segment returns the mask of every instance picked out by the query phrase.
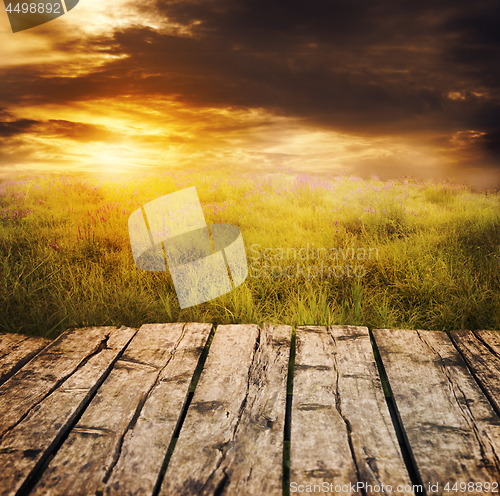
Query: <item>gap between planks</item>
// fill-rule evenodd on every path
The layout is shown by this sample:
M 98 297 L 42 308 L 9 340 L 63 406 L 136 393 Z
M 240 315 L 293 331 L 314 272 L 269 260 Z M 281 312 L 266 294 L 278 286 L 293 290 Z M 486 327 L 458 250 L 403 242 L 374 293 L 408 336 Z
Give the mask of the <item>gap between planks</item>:
M 365 327 L 343 326 L 304 326 L 296 329 L 296 349 L 291 426 L 290 484 L 323 487 L 322 484 L 358 489 L 359 494 L 374 494 L 380 491 L 381 484 L 411 488 L 399 494 L 412 495 L 411 482 L 405 465 L 385 398 L 370 340 L 369 330 Z
M 0 388 L 0 423 L 2 435 L 0 442 L 0 461 L 2 468 L 0 475 L 0 495 L 4 495 L 25 492 L 32 482 L 37 472 L 67 434 L 80 414 L 87 406 L 93 396 L 136 331 L 129 328 L 102 327 L 71 330 L 66 332 L 48 346 L 30 362 Z M 81 346 L 75 346 L 74 341 L 80 337 Z
M 201 376 L 160 489 L 160 495 L 231 495 L 236 494 L 281 496 L 286 388 L 290 345 L 291 327 L 265 325 L 261 330 L 255 325 L 224 325 L 218 327 Z
M 252 461 L 245 466 L 245 461 L 251 457 L 240 454 L 258 451 L 248 448 L 259 438 L 260 432 L 252 423 L 265 409 L 254 399 L 261 395 L 272 394 L 268 383 L 262 387 L 262 380 L 255 383 L 257 377 L 269 380 L 267 366 L 261 364 L 273 361 L 273 356 L 280 357 L 279 374 L 271 374 L 271 378 L 276 375 L 277 381 L 274 387 L 281 388 L 281 396 L 275 394 L 273 406 L 280 405 L 278 410 L 283 412 L 286 395 L 286 375 L 291 329 L 286 326 L 266 326 L 261 330 L 256 326 L 219 326 L 216 333 L 231 335 L 231 328 L 246 328 L 247 332 L 240 352 L 251 352 L 243 362 L 235 355 L 236 371 L 227 365 L 225 371 L 215 357 L 228 351 L 222 338 L 214 339 L 216 345 L 210 352 L 200 380 L 200 388 L 193 398 L 193 403 L 187 412 L 185 428 L 181 432 L 174 454 L 167 468 L 168 477 L 163 478 L 159 473 L 185 398 L 187 390 L 183 389 L 176 401 L 175 413 L 169 419 L 159 414 L 163 407 L 158 399 L 168 393 L 162 392 L 163 383 L 179 381 L 179 377 L 161 380 L 157 372 L 169 364 L 162 365 L 147 359 L 137 348 L 135 356 L 133 351 L 116 362 L 117 358 L 127 344 L 116 344 L 116 350 L 109 340 L 116 328 L 93 328 L 85 330 L 70 330 L 44 349 L 47 343 L 39 341 L 39 354 L 20 365 L 17 373 L 6 380 L 16 392 L 14 403 L 10 394 L 0 395 L 0 412 L 5 413 L 5 405 L 23 403 L 23 407 L 1 416 L 0 428 L 3 438 L 0 447 L 0 457 L 7 456 L 4 467 L 9 467 L 8 455 L 25 452 L 24 462 L 31 458 L 22 477 L 26 477 L 26 471 L 32 473 L 34 467 L 39 466 L 43 456 L 61 437 L 64 430 L 86 408 L 76 428 L 71 431 L 70 435 L 60 451 L 69 450 L 76 441 L 89 452 L 89 446 L 97 446 L 97 453 L 102 448 L 107 454 L 101 456 L 100 461 L 92 465 L 99 475 L 90 478 L 97 494 L 125 494 L 131 487 L 129 494 L 151 494 L 150 490 L 155 488 L 163 494 L 231 494 L 236 488 L 243 493 L 255 487 L 260 489 L 244 494 L 258 494 L 261 490 L 268 494 L 281 494 L 283 438 L 283 418 L 263 416 L 269 428 L 269 423 L 279 425 L 273 434 L 280 433 L 276 438 L 279 444 L 259 462 Z M 320 449 L 322 443 L 327 444 L 332 431 L 337 432 L 341 441 L 336 449 L 344 452 L 343 462 L 331 466 L 343 466 L 348 478 L 359 482 L 382 481 L 401 462 L 391 421 L 387 422 L 388 414 L 384 408 L 377 413 L 375 423 L 370 413 L 385 403 L 380 401 L 383 396 L 373 354 L 369 345 L 369 336 L 367 328 L 347 326 L 321 327 L 308 326 L 296 329 L 299 334 L 304 333 L 312 337 L 310 342 L 297 339 L 297 362 L 296 360 L 292 427 L 291 482 L 302 481 L 335 480 L 335 469 L 328 468 L 328 462 L 334 455 L 330 454 L 325 459 L 313 454 L 311 468 L 304 471 L 305 459 L 297 456 L 297 450 L 318 438 Z M 425 359 L 420 361 L 411 345 L 417 336 L 421 343 L 425 343 L 424 350 L 435 358 L 429 361 L 434 364 L 439 363 L 436 374 L 443 379 L 457 401 L 457 407 L 462 408 L 458 415 L 465 419 L 469 430 L 467 435 L 476 441 L 486 454 L 481 474 L 481 480 L 492 480 L 483 477 L 483 473 L 498 474 L 498 464 L 495 460 L 498 443 L 498 418 L 494 412 L 492 417 L 488 407 L 498 409 L 498 364 L 500 344 L 498 333 L 486 331 L 457 331 L 451 334 L 453 343 L 463 356 L 480 386 L 475 382 L 457 351 L 444 333 L 438 333 L 433 336 L 428 331 L 374 330 L 374 337 L 379 349 L 384 369 L 392 371 L 388 375 L 390 385 L 410 449 L 421 476 L 432 483 L 432 475 L 427 468 L 432 467 L 436 471 L 447 465 L 439 458 L 429 459 L 420 447 L 421 441 L 427 439 L 425 432 L 415 435 L 425 423 L 413 427 L 404 406 L 408 399 L 402 392 L 402 384 L 408 386 L 402 377 L 393 371 L 399 368 L 398 362 L 401 358 L 398 341 L 402 350 L 404 344 L 410 348 L 409 355 L 411 363 L 417 362 L 416 368 L 424 370 L 429 365 Z M 223 440 L 201 450 L 208 464 L 192 482 L 192 489 L 180 488 L 182 477 L 177 475 L 186 446 L 186 433 L 196 425 L 196 414 L 206 414 L 210 411 L 222 408 L 222 404 L 232 404 L 240 406 L 226 412 L 226 419 L 230 419 L 226 426 L 233 426 L 228 430 L 222 429 L 223 436 L 218 436 Z M 153 381 L 149 380 L 147 391 L 141 386 L 133 396 L 136 407 L 130 413 L 130 403 L 120 411 L 126 418 L 119 433 L 114 431 L 116 425 L 108 420 L 108 427 L 102 415 L 97 413 L 99 405 L 107 395 L 120 394 L 126 404 L 127 393 L 122 380 L 115 378 L 115 384 L 106 381 L 103 386 L 104 392 L 92 399 L 90 411 L 85 402 L 95 393 L 88 382 L 93 373 L 100 371 L 102 377 L 112 373 L 117 377 L 126 370 L 126 375 L 144 376 L 149 374 L 157 378 Z M 52 420 L 53 438 L 49 447 L 41 434 L 30 437 L 29 432 L 36 433 L 36 425 L 50 414 L 55 412 L 56 398 L 68 396 L 68 392 L 74 395 L 75 403 L 68 402 L 62 428 L 56 420 Z M 74 485 L 61 485 L 61 477 L 55 467 L 63 465 L 66 480 L 66 464 L 59 452 L 35 488 L 39 494 L 45 494 L 41 488 L 50 488 L 51 494 L 66 494 L 58 489 L 64 487 L 76 490 Z M 220 399 L 201 399 L 213 397 L 210 384 L 216 382 L 225 372 L 228 383 L 240 380 L 240 385 L 246 381 L 248 391 L 242 396 L 230 398 L 218 392 Z M 385 458 L 371 448 L 379 442 L 367 425 L 377 426 L 375 430 L 380 433 L 380 424 L 387 430 L 388 436 L 382 436 L 385 443 L 388 439 L 397 450 Z M 259 466 L 271 459 L 275 468 L 279 466 L 279 474 L 274 473 L 270 480 L 264 482 L 256 475 L 251 484 L 242 482 L 244 474 L 259 473 Z M 330 423 L 324 431 L 310 432 L 304 441 L 304 431 L 311 431 L 311 421 L 307 419 L 307 412 L 314 412 L 318 419 L 325 417 Z M 69 337 L 75 338 L 83 331 L 93 338 L 76 350 L 71 349 Z M 38 448 L 21 449 L 27 444 L 14 445 L 17 436 L 26 443 L 29 437 L 42 440 Z M 180 381 L 184 386 L 188 386 L 196 365 L 192 359 L 189 370 Z M 126 478 L 131 466 L 135 466 L 133 474 L 142 473 L 143 467 L 151 473 L 144 478 L 132 477 L 133 481 Z M 311 359 L 307 351 L 308 345 L 317 351 L 323 349 L 313 360 L 323 360 L 323 364 L 308 363 Z M 438 429 L 431 436 L 433 443 L 449 442 Z M 140 450 L 143 439 L 150 439 L 151 457 Z M 279 339 L 274 344 L 269 336 L 282 331 L 289 336 L 283 340 Z M 160 440 L 156 434 L 169 420 L 174 427 L 165 429 L 165 434 Z M 199 457 L 203 439 L 197 445 L 190 448 Z M 51 362 L 55 365 L 49 374 L 40 372 Z M 307 384 L 312 373 L 314 386 L 309 390 L 300 383 Z M 193 353 L 199 358 L 204 343 L 202 338 L 201 343 Z M 422 394 L 429 390 L 429 383 L 419 385 Z M 204 492 L 196 493 L 191 490 L 201 484 Z M 404 465 L 402 470 L 403 480 L 408 480 Z M 465 403 L 457 400 L 461 393 L 465 397 Z M 103 449 L 103 439 L 108 439 L 108 445 Z M 252 381 L 259 386 L 252 392 Z M 129 341 L 136 331 L 130 329 Z M 29 376 L 38 367 L 40 373 Z M 90 438 L 97 441 L 93 444 L 85 441 Z M 266 424 L 262 422 L 262 427 L 267 436 Z M 208 461 L 215 457 L 215 466 Z M 207 324 L 190 324 L 196 326 L 210 326 Z M 31 386 L 36 394 L 29 395 Z M 492 356 L 492 360 L 485 360 L 484 356 Z M 143 340 L 144 332 L 136 342 Z M 73 448 L 73 454 L 77 455 L 77 448 Z M 239 367 L 246 371 L 242 376 Z M 19 344 L 28 340 L 18 339 Z M 445 470 L 441 480 L 447 477 Z M 165 326 L 174 326 L 182 324 L 168 324 Z M 395 336 L 384 335 L 385 331 Z M 183 364 L 184 360 L 179 360 L 178 365 Z M 161 487 L 154 486 L 163 481 Z M 431 340 L 440 335 L 436 342 Z M 490 400 L 485 399 L 482 390 Z M 265 477 L 269 478 L 269 468 Z M 276 462 L 276 455 L 281 459 Z M 435 411 L 432 415 L 439 417 Z M 320 402 L 326 398 L 326 403 Z M 252 404 L 257 408 L 252 410 Z M 172 354 L 176 354 L 176 347 Z M 369 395 L 362 392 L 369 391 Z M 22 464 L 15 464 L 22 468 Z M 463 454 L 459 448 L 458 453 Z
M 425 490 L 432 486 L 436 489 L 431 493 L 439 495 L 447 495 L 455 484 L 472 482 L 493 487 L 500 479 L 500 420 L 459 353 L 446 333 L 435 331 L 416 331 L 379 329 L 372 332 L 389 381 L 389 384 L 408 443 Z M 461 334 L 456 334 L 454 340 L 459 344 Z
M 55 457 L 51 462 L 30 494 L 126 494 L 151 494 L 159 473 L 197 363 L 212 328 L 211 324 L 157 324 L 142 326 L 112 370 Z

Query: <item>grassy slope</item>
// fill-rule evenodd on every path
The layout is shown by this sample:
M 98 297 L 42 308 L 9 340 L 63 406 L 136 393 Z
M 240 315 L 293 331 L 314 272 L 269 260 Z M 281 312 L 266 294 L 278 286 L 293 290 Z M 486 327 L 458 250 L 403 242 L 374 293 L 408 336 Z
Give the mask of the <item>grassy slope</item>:
M 474 194 L 465 188 L 446 184 L 419 183 L 411 179 L 388 182 L 340 176 L 326 180 L 305 176 L 243 176 L 236 178 L 180 173 L 101 180 L 72 176 L 41 176 L 0 183 L 0 331 L 54 337 L 67 328 L 94 325 L 140 325 L 147 322 L 190 321 L 222 323 L 239 322 L 277 322 L 293 324 L 363 324 L 372 327 L 398 327 L 449 330 L 460 328 L 500 329 L 500 194 Z M 195 184 L 208 222 L 236 224 L 241 228 L 252 275 L 236 290 L 204 304 L 180 310 L 171 281 L 165 273 L 138 271 L 133 262 L 127 230 L 129 214 L 140 206 L 160 196 Z M 322 261 L 317 259 L 317 248 L 326 248 L 328 256 L 322 263 L 340 276 L 342 269 L 359 267 L 355 275 L 341 277 L 313 276 Z M 277 275 L 287 266 L 291 278 Z M 280 260 L 281 247 L 286 258 Z

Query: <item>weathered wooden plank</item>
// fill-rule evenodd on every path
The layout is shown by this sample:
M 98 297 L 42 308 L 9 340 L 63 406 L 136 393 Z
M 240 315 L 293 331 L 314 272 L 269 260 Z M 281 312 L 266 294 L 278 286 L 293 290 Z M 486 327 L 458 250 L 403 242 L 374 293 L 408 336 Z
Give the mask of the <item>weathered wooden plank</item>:
M 266 326 L 261 330 L 255 325 L 226 325 L 218 327 L 203 371 L 160 490 L 161 496 L 184 495 L 265 495 L 270 496 L 282 494 L 282 466 L 287 373 L 291 328 L 287 326 Z
M 68 378 L 93 355 L 105 348 L 108 337 L 115 327 L 90 327 L 92 328 L 72 329 L 65 332 L 50 344 L 24 367 L 0 386 L 0 440 L 6 432 L 23 419 L 25 415 Z
M 161 373 L 173 357 L 186 335 L 193 329 L 197 332 L 203 327 L 207 338 L 211 328 L 210 324 L 149 324 L 141 327 L 99 390 L 30 494 L 37 495 L 101 494 L 107 481 L 120 457 L 125 435 L 136 423 L 149 394 L 160 381 Z M 140 449 L 146 450 L 151 447 L 147 445 Z M 199 357 L 201 348 L 195 351 Z M 139 479 L 143 474 L 135 473 Z
M 71 427 L 76 418 L 89 402 L 91 397 L 100 385 L 119 355 L 136 332 L 136 329 L 123 328 L 110 331 L 105 348 L 93 356 L 56 389 L 27 414 L 25 418 L 4 436 L 0 444 L 0 495 L 5 496 L 16 493 L 20 488 L 29 484 L 34 473 L 46 460 L 55 446 Z
M 422 481 L 427 489 L 428 484 L 440 485 L 432 494 L 447 495 L 446 484 L 452 489 L 454 484 L 473 481 L 477 483 L 496 482 L 500 481 L 500 420 L 470 373 L 460 355 L 445 332 L 426 331 L 388 330 L 373 330 L 374 337 L 379 350 L 406 435 Z
M 38 337 L 32 337 L 14 334 L 6 334 L 0 333 L 0 385 L 1 385 L 34 357 L 40 351 L 48 345 L 50 341 L 46 339 Z
M 474 331 L 463 330 L 450 332 L 450 337 L 462 355 L 477 381 L 480 385 L 496 411 L 500 416 L 500 333 L 489 331 Z
M 498 331 L 478 330 L 480 331 L 475 331 L 476 335 L 498 356 L 500 356 L 500 332 Z
M 307 491 L 307 487 L 319 489 L 327 486 L 333 494 L 335 486 L 343 486 L 342 494 L 383 494 L 382 487 L 390 485 L 395 492 L 398 485 L 405 487 L 399 494 L 412 494 L 410 479 L 404 463 L 386 402 L 371 345 L 368 329 L 364 327 L 344 326 L 323 327 L 319 326 L 297 327 L 291 429 L 290 481 L 291 489 Z
M 152 494 L 159 477 L 166 454 L 187 395 L 190 383 L 212 326 L 208 324 L 190 324 L 187 332 L 176 348 L 173 356 L 162 371 L 147 399 L 135 425 L 129 429 L 125 436 L 118 461 L 106 485 L 104 494 L 117 496 L 132 495 L 136 496 Z

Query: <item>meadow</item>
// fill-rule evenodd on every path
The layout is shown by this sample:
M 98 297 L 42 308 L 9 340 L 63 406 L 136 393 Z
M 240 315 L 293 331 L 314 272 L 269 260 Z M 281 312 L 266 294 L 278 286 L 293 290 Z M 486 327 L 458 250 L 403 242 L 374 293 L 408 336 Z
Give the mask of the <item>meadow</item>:
M 178 171 L 155 174 L 92 177 L 88 175 L 41 175 L 0 181 L 0 332 L 13 332 L 54 338 L 69 327 L 124 325 L 134 327 L 153 322 L 271 323 L 300 324 L 351 324 L 379 328 L 399 328 L 441 330 L 468 329 L 500 329 L 500 192 L 475 193 L 463 185 L 419 181 L 408 177 L 386 182 L 374 177 L 368 180 L 346 175 L 323 177 L 285 174 L 259 175 L 230 175 L 219 170 L 205 174 Z M 155 198 L 195 185 L 208 223 L 229 223 L 241 228 L 249 266 L 249 278 L 235 290 L 206 303 L 180 310 L 171 278 L 164 272 L 146 272 L 135 267 L 128 234 L 128 218 L 133 211 Z

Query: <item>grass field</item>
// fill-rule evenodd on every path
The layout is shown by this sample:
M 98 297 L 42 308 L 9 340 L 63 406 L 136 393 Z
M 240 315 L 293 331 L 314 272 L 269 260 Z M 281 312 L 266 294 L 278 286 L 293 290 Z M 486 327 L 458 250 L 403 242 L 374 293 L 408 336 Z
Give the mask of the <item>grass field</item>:
M 369 327 L 412 328 L 441 330 L 466 329 L 500 329 L 500 193 L 474 193 L 464 186 L 418 182 L 410 178 L 387 182 L 338 175 L 327 179 L 304 175 L 230 176 L 215 172 L 211 175 L 178 172 L 153 175 L 92 178 L 88 176 L 36 176 L 0 182 L 0 332 L 16 332 L 53 338 L 69 327 L 100 325 L 124 325 L 137 327 L 144 323 L 187 321 L 220 323 L 361 324 Z M 247 253 L 250 277 L 235 290 L 209 302 L 180 310 L 170 276 L 163 272 L 147 272 L 135 268 L 128 235 L 128 215 L 154 198 L 195 185 L 208 223 L 228 223 L 240 226 Z

